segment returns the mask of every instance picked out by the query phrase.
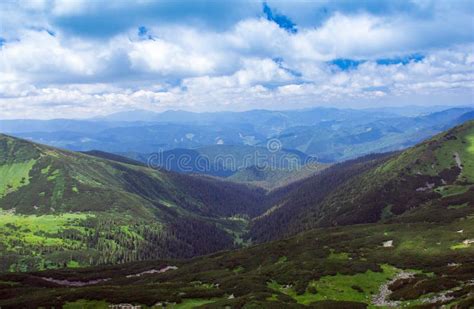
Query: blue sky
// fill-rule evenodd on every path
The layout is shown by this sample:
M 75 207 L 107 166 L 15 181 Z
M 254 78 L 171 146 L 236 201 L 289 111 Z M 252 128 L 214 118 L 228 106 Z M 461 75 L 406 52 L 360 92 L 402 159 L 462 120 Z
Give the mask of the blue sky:
M 265 109 L 287 109 L 322 106 L 362 108 L 401 105 L 474 105 L 474 5 L 472 1 L 391 0 L 341 1 L 267 1 L 141 0 L 137 1 L 33 0 L 14 1 L 7 0 L 0 3 L 0 118 L 36 118 L 87 117 L 133 109 L 147 109 L 157 111 L 176 109 L 199 111 Z

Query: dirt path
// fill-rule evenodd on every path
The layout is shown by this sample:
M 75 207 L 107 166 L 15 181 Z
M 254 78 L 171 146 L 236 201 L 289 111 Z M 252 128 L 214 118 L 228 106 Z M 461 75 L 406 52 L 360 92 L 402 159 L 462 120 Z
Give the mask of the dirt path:
M 131 274 L 126 276 L 127 278 L 140 277 L 147 274 L 164 273 L 170 270 L 175 270 L 179 268 L 175 266 L 167 266 L 163 268 L 158 270 L 156 269 L 154 269 L 146 271 L 136 274 Z
M 374 296 L 372 300 L 372 304 L 377 306 L 392 307 L 397 307 L 401 304 L 400 303 L 399 301 L 393 301 L 388 299 L 390 295 L 392 292 L 389 288 L 389 286 L 399 279 L 405 279 L 412 278 L 415 274 L 411 272 L 401 271 L 401 272 L 397 274 L 394 278 L 381 286 L 379 290 L 379 293 Z
M 111 280 L 111 278 L 98 279 L 86 281 L 76 281 L 64 280 L 56 279 L 48 277 L 40 277 L 42 280 L 60 285 L 64 286 L 73 287 L 81 287 L 86 286 L 93 285 Z M 147 274 L 164 273 L 168 271 L 179 269 L 175 266 L 167 266 L 161 269 L 154 269 L 135 274 L 130 274 L 125 277 L 128 278 L 140 277 Z
M 76 287 L 80 287 L 98 284 L 98 283 L 105 282 L 110 280 L 110 278 L 100 279 L 91 280 L 87 281 L 77 281 L 61 280 L 52 278 L 42 277 L 40 278 L 46 281 L 53 283 L 64 286 Z
M 413 272 L 402 271 L 396 275 L 393 279 L 381 286 L 378 294 L 374 296 L 372 300 L 372 304 L 376 306 L 389 307 L 400 307 L 401 303 L 400 301 L 396 301 L 388 300 L 392 292 L 389 288 L 389 286 L 399 279 L 404 279 L 413 278 L 414 274 Z M 453 295 L 452 297 L 447 295 L 461 288 L 457 287 L 452 289 L 444 291 L 432 296 L 419 299 L 422 303 L 427 304 L 431 304 L 439 302 L 444 302 L 449 301 L 454 299 Z M 474 283 L 474 279 L 472 282 Z
M 462 164 L 462 162 L 460 156 L 458 152 L 454 152 L 453 155 L 454 153 L 454 158 L 458 167 L 458 168 L 462 170 L 463 169 Z

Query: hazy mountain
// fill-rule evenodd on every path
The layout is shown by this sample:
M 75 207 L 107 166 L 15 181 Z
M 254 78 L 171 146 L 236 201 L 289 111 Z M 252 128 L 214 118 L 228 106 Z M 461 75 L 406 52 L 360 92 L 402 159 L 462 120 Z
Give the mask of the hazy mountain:
M 148 154 L 132 153 L 125 153 L 124 155 L 149 165 L 156 168 L 161 168 L 182 173 L 197 173 L 225 177 L 231 176 L 238 171 L 253 166 L 257 166 L 274 170 L 287 169 L 299 169 L 305 164 L 315 162 L 315 159 L 310 157 L 303 153 L 295 150 L 279 149 L 272 150 L 265 147 L 261 147 L 241 145 L 214 145 L 193 149 L 176 149 Z
M 215 145 L 248 145 L 265 147 L 270 140 L 277 138 L 285 149 L 296 150 L 325 162 L 335 162 L 345 160 L 372 153 L 404 149 L 447 128 L 473 118 L 472 109 L 466 108 L 455 108 L 416 117 L 399 116 L 391 113 L 359 110 L 344 110 L 328 108 L 316 108 L 307 110 L 285 111 L 273 111 L 259 110 L 244 112 L 198 113 L 171 111 L 157 114 L 141 111 L 134 111 L 94 120 L 53 120 L 49 121 L 19 120 L 0 121 L 0 131 L 45 144 L 77 151 L 99 150 L 107 152 L 144 154 L 177 149 L 195 149 Z
M 416 117 L 438 112 L 449 109 L 456 108 L 466 108 L 466 106 L 457 107 L 449 106 L 438 105 L 432 106 L 406 105 L 408 106 L 388 106 L 384 107 L 372 108 L 363 109 L 364 111 L 373 112 L 383 112 L 394 115 L 410 117 Z
M 467 120 L 473 119 L 472 109 L 466 108 L 455 108 L 418 117 L 399 117 L 383 119 L 360 124 L 349 121 L 331 121 L 323 122 L 313 126 L 299 126 L 290 128 L 280 133 L 277 137 L 285 148 L 296 149 L 315 157 L 324 162 L 341 161 L 359 157 L 361 155 L 399 150 L 409 147 L 448 128 L 462 123 Z

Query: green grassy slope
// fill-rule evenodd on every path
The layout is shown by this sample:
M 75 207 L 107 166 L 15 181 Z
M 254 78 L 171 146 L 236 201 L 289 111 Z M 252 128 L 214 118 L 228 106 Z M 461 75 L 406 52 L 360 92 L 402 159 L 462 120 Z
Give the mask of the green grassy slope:
M 367 160 L 363 163 L 357 161 L 347 166 L 341 165 L 331 168 L 301 184 L 299 188 L 277 201 L 272 209 L 255 220 L 251 234 L 254 239 L 267 240 L 269 235 L 290 235 L 300 231 L 316 227 L 379 222 L 448 222 L 473 213 L 474 189 L 474 154 L 473 150 L 474 130 L 474 122 L 470 121 L 403 152 L 381 159 Z M 314 192 L 318 192 L 327 187 L 325 191 L 314 197 Z M 359 164 L 366 164 L 365 168 L 356 169 Z M 279 225 L 271 225 L 277 221 Z
M 82 266 L 166 257 L 188 257 L 234 247 L 234 243 L 245 228 L 245 224 L 235 219 L 236 214 L 246 219 L 263 212 L 261 201 L 263 190 L 211 179 L 179 175 L 157 171 L 141 166 L 103 159 L 56 149 L 0 135 L 0 229 L 3 236 L 0 240 L 0 270 L 21 270 L 50 268 L 74 265 Z

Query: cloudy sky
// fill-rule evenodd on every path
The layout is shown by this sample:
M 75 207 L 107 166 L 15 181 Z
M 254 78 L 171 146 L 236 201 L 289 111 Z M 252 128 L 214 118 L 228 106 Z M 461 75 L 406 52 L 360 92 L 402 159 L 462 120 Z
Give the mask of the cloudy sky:
M 350 107 L 355 108 L 403 105 L 474 105 L 474 2 L 469 0 L 335 1 L 263 1 L 140 0 L 136 1 L 64 0 L 3 0 L 0 4 L 0 118 L 54 118 L 88 117 L 131 109 L 147 109 L 157 111 L 172 109 L 199 111 L 266 109 L 291 109 L 315 106 Z

